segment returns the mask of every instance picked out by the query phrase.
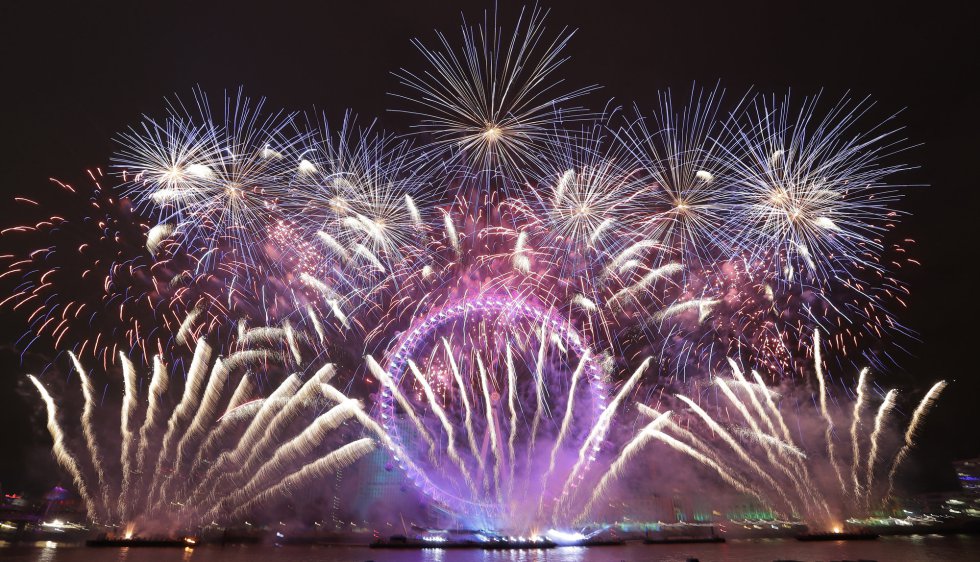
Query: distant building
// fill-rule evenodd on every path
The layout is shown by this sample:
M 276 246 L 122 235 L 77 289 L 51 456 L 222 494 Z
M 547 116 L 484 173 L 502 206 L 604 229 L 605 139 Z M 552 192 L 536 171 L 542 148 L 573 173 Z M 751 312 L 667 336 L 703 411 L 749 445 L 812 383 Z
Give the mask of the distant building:
M 964 514 L 975 517 L 980 517 L 980 457 L 977 458 L 955 461 L 953 466 L 958 478 L 962 491 L 961 498 L 948 501 L 947 506 L 954 511 L 960 511 Z
M 923 493 L 903 498 L 899 501 L 900 508 L 892 515 L 899 516 L 942 516 L 947 518 L 980 517 L 980 458 L 972 458 L 953 462 L 953 467 L 957 475 L 960 486 L 959 490 Z
M 980 497 L 980 457 L 977 458 L 955 461 L 953 465 L 958 477 L 963 492 L 967 495 L 975 498 Z

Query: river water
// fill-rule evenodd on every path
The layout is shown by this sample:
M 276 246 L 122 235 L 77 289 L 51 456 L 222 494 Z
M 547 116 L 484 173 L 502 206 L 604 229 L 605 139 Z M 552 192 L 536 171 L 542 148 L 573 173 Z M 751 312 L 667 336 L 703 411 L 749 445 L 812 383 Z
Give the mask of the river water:
M 266 561 L 289 562 L 627 562 L 682 562 L 695 557 L 701 562 L 771 562 L 776 560 L 820 561 L 843 560 L 873 560 L 884 562 L 980 561 L 980 536 L 955 535 L 951 536 L 914 535 L 901 537 L 883 537 L 876 541 L 801 542 L 791 539 L 757 539 L 731 540 L 723 544 L 659 545 L 628 544 L 621 546 L 582 548 L 560 548 L 536 551 L 394 551 L 345 546 L 330 547 L 310 546 L 205 546 L 192 549 L 137 549 L 89 548 L 79 545 L 45 543 L 0 546 L 0 558 L 5 562 L 254 562 Z

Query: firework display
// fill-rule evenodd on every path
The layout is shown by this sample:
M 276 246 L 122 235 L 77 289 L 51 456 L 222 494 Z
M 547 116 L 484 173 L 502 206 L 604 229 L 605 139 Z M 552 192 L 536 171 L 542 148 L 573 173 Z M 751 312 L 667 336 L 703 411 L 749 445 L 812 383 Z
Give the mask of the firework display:
M 827 406 L 828 392 L 817 351 L 814 366 L 819 386 L 818 406 L 809 411 L 801 409 L 784 414 L 778 404 L 784 397 L 768 386 L 758 372 L 752 371 L 750 380 L 735 361 L 730 361 L 731 378 L 718 376 L 713 382 L 721 391 L 727 406 L 737 413 L 733 421 L 722 424 L 692 399 L 682 394 L 673 395 L 674 410 L 662 411 L 640 404 L 639 412 L 652 419 L 623 450 L 604 475 L 580 517 L 584 518 L 640 447 L 652 441 L 658 441 L 683 453 L 712 471 L 735 488 L 767 505 L 782 506 L 779 511 L 832 528 L 839 527 L 841 516 L 865 514 L 892 494 L 895 474 L 903 462 L 924 414 L 947 385 L 942 381 L 936 383 L 921 400 L 906 431 L 905 442 L 890 463 L 880 456 L 882 429 L 895 405 L 897 390 L 889 390 L 877 408 L 871 433 L 858 431 L 869 415 L 867 369 L 861 371 L 849 420 L 849 431 L 834 435 L 835 417 L 830 414 Z M 795 437 L 787 424 L 796 422 L 797 418 L 822 419 L 821 450 L 806 452 L 797 442 L 805 436 Z M 850 442 L 850 451 L 837 451 L 841 440 Z M 819 336 L 815 332 L 814 350 L 820 349 Z M 837 477 L 829 483 L 827 474 Z
M 599 358 L 563 318 L 520 301 L 488 297 L 468 300 L 435 312 L 404 336 L 386 371 L 370 360 L 384 387 L 381 414 L 387 431 L 399 441 L 419 443 L 411 449 L 428 448 L 427 455 L 419 455 L 419 464 L 433 464 L 435 469 L 412 475 L 437 501 L 459 506 L 467 515 L 487 528 L 510 526 L 532 528 L 553 518 L 542 511 L 557 509 L 556 502 L 576 486 L 604 441 L 610 420 L 622 398 L 608 402 L 604 371 Z M 619 395 L 626 395 L 644 370 L 645 365 Z M 406 425 L 397 412 L 404 409 L 413 423 Z M 416 385 L 423 388 L 424 400 L 411 394 Z M 569 454 L 581 450 L 578 459 Z
M 302 381 L 297 374 L 282 377 L 265 397 L 260 390 L 273 374 L 289 363 L 285 351 L 268 345 L 240 349 L 222 359 L 204 339 L 199 339 L 175 407 L 168 406 L 167 397 L 174 378 L 160 356 L 154 357 L 146 400 L 139 400 L 136 367 L 123 354 L 118 358 L 123 370 L 124 392 L 119 429 L 120 445 L 118 458 L 111 458 L 98 435 L 93 393 L 93 376 L 72 353 L 73 367 L 80 381 L 85 403 L 80 421 L 85 447 L 81 454 L 67 450 L 65 424 L 59 421 L 59 408 L 47 388 L 35 377 L 29 377 L 47 407 L 47 422 L 57 460 L 70 473 L 92 521 L 123 529 L 127 537 L 136 532 L 171 532 L 190 529 L 210 522 L 233 521 L 287 490 L 310 484 L 328 473 L 350 464 L 375 448 L 375 440 L 364 436 L 344 443 L 343 423 L 349 420 L 375 434 L 381 429 L 363 412 L 361 402 L 347 397 L 330 384 L 336 369 L 328 363 Z
M 435 47 L 417 39 L 423 69 L 397 71 L 396 109 L 416 121 L 412 131 L 391 135 L 347 115 L 338 129 L 307 113 L 272 111 L 240 90 L 215 99 L 200 91 L 118 135 L 119 149 L 89 191 L 58 182 L 58 204 L 18 198 L 32 224 L 5 229 L 3 310 L 23 315 L 29 329 L 19 344 L 22 350 L 67 352 L 81 389 L 80 436 L 70 437 L 59 395 L 48 390 L 68 362 L 62 355 L 32 381 L 43 401 L 57 460 L 74 482 L 93 522 L 139 529 L 187 529 L 216 522 L 231 524 L 376 450 L 388 453 L 407 483 L 464 528 L 517 529 L 568 528 L 615 519 L 606 502 L 626 473 L 656 460 L 651 448 L 669 450 L 687 466 L 785 516 L 825 526 L 886 503 L 923 418 L 945 384 L 937 383 L 916 408 L 902 440 L 888 438 L 899 414 L 899 391 L 880 392 L 864 368 L 887 369 L 894 338 L 910 333 L 897 317 L 908 291 L 897 270 L 914 263 L 895 232 L 904 166 L 891 161 L 906 146 L 888 120 L 863 128 L 871 103 L 749 94 L 729 104 L 722 89 L 692 90 L 686 101 L 664 92 L 656 111 L 585 108 L 596 87 L 566 88 L 558 75 L 571 32 L 548 33 L 545 11 L 534 7 L 507 28 L 495 20 L 463 25 L 461 45 L 439 33 Z M 110 417 L 84 364 L 98 362 L 109 392 L 122 395 L 119 429 L 96 429 Z M 805 446 L 788 421 L 819 426 L 821 447 Z M 853 398 L 829 373 L 860 372 Z

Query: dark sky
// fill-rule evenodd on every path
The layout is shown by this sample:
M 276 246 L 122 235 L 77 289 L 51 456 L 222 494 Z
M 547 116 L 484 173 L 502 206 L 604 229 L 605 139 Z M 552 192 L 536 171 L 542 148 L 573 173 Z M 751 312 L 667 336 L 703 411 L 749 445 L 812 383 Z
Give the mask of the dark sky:
M 980 74 L 976 2 L 960 2 L 896 2 L 691 2 L 554 0 L 549 27 L 554 32 L 564 26 L 580 29 L 567 52 L 573 57 L 562 72 L 571 86 L 603 84 L 600 96 L 653 109 L 660 89 L 687 90 L 693 82 L 710 86 L 719 80 L 735 96 L 753 86 L 757 91 L 811 95 L 823 88 L 832 100 L 850 90 L 855 97 L 872 96 L 882 117 L 899 110 L 911 143 L 923 145 L 906 153 L 904 161 L 921 167 L 900 179 L 929 186 L 910 189 L 901 209 L 911 212 L 902 229 L 917 241 L 914 251 L 922 269 L 906 274 L 914 292 L 905 322 L 920 333 L 922 343 L 909 346 L 914 355 L 901 361 L 906 372 L 888 374 L 919 392 L 938 377 L 956 379 L 927 427 L 917 459 L 927 482 L 942 482 L 941 469 L 948 458 L 980 455 L 978 396 L 975 266 L 978 242 L 977 162 L 980 158 L 980 98 L 972 81 Z M 198 83 L 213 95 L 242 84 L 254 96 L 268 96 L 270 106 L 295 110 L 322 109 L 334 120 L 348 107 L 364 117 L 378 116 L 392 130 L 403 123 L 385 110 L 395 101 L 385 94 L 397 87 L 389 72 L 399 67 L 421 68 L 421 59 L 408 42 L 417 36 L 432 42 L 434 28 L 455 34 L 462 14 L 475 21 L 490 2 L 419 2 L 359 0 L 351 2 L 85 2 L 3 2 L 0 11 L 2 58 L 0 224 L 16 223 L 6 203 L 14 196 L 46 190 L 49 176 L 85 184 L 84 169 L 106 164 L 113 149 L 112 137 L 146 112 L 159 115 L 169 94 L 187 96 Z M 32 484 L 33 465 L 48 462 L 24 427 L 29 408 L 36 407 L 13 392 L 21 375 L 15 354 L 0 350 L 0 481 L 7 489 Z M 19 328 L 4 316 L 0 347 L 6 349 Z M 520 4 L 502 3 L 502 12 L 514 16 Z

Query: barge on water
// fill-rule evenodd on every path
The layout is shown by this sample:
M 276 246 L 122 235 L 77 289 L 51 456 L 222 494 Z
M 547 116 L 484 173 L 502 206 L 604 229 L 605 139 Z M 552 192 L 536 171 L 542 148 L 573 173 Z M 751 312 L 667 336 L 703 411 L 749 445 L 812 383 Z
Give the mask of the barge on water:
M 521 537 L 484 536 L 477 538 L 463 538 L 457 539 L 440 536 L 431 536 L 412 538 L 401 535 L 396 535 L 387 540 L 379 540 L 370 544 L 370 548 L 397 549 L 459 549 L 502 550 L 548 549 L 556 547 L 556 543 L 548 539 L 540 537 L 525 538 Z
M 125 538 L 121 537 L 111 538 L 103 536 L 87 540 L 85 544 L 89 547 L 122 547 L 127 548 L 150 547 L 164 548 L 168 547 L 172 548 L 177 547 L 194 547 L 197 543 L 197 539 L 190 537 L 180 538 L 158 537 L 137 537 Z
M 726 538 L 715 533 L 714 527 L 710 527 L 710 534 L 664 534 L 659 537 L 648 537 L 643 540 L 644 544 L 683 544 L 706 543 L 726 543 Z
M 668 537 L 657 539 L 650 538 L 643 540 L 644 544 L 682 544 L 705 543 L 726 543 L 726 538 L 719 536 L 696 537 L 690 536 L 677 536 L 675 537 Z
M 560 545 L 563 546 L 597 547 L 604 546 L 620 546 L 625 545 L 625 540 L 619 539 L 585 539 L 580 541 Z
M 800 541 L 831 541 L 854 540 L 875 540 L 879 538 L 879 534 L 868 532 L 862 532 L 837 532 L 815 533 L 809 533 L 797 535 L 796 539 Z

